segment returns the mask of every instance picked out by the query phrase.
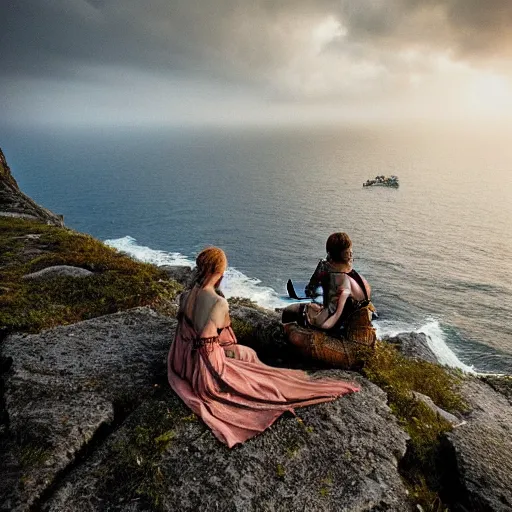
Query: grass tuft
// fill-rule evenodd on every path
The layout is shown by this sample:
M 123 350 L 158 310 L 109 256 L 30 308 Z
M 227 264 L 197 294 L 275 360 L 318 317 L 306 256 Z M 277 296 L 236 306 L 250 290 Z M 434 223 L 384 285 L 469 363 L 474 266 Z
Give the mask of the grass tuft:
M 165 487 L 166 479 L 161 465 L 162 455 L 170 446 L 176 435 L 174 430 L 177 419 L 173 413 L 162 403 L 157 403 L 149 416 L 142 419 L 141 423 L 134 428 L 127 437 L 113 446 L 111 459 L 115 460 L 115 471 L 104 476 L 106 480 L 105 489 L 107 493 L 111 483 L 116 486 L 116 493 L 126 501 L 139 497 L 143 499 L 157 509 L 162 509 L 162 499 L 165 494 Z
M 285 475 L 286 475 L 286 471 L 283 465 L 279 463 L 278 463 L 276 467 L 276 474 L 279 479 L 284 479 Z
M 42 446 L 37 446 L 26 444 L 20 448 L 19 456 L 19 460 L 22 466 L 25 468 L 33 469 L 35 467 L 40 467 L 44 465 L 46 461 L 50 458 L 51 454 L 50 450 Z
M 0 218 L 0 328 L 12 331 L 38 332 L 42 329 L 75 322 L 139 306 L 151 306 L 161 310 L 167 309 L 181 288 L 178 283 L 169 280 L 165 272 L 152 265 L 138 262 L 87 235 L 80 234 L 71 230 L 18 219 Z M 85 278 L 59 277 L 41 280 L 23 280 L 22 276 L 54 265 L 68 265 L 84 268 L 96 274 Z
M 253 344 L 253 340 L 255 333 L 255 327 L 251 324 L 243 320 L 238 319 L 234 317 L 231 317 L 231 325 L 236 336 L 238 343 L 245 345 L 249 345 Z

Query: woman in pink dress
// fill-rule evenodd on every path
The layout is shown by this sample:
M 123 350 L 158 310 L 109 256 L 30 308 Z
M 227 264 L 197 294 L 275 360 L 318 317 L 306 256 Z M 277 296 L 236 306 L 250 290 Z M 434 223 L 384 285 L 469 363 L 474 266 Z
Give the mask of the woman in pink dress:
M 170 385 L 186 404 L 209 426 L 216 437 L 230 448 L 249 439 L 268 428 L 285 410 L 294 413 L 294 408 L 333 400 L 343 394 L 358 391 L 358 386 L 343 381 L 331 379 L 313 380 L 303 371 L 270 367 L 261 362 L 252 348 L 237 344 L 236 337 L 231 327 L 227 300 L 215 293 L 227 266 L 226 256 L 220 248 L 210 247 L 198 254 L 195 284 L 191 290 L 182 295 L 175 338 L 170 349 L 168 359 L 168 378 Z

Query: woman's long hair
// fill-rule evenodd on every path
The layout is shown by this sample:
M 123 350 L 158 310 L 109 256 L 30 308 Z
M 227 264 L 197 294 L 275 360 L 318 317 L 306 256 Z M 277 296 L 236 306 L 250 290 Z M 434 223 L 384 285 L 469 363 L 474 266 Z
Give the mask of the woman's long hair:
M 200 252 L 196 259 L 196 265 L 197 265 L 192 278 L 192 285 L 198 284 L 197 285 L 202 286 L 207 279 L 212 275 L 216 273 L 223 273 L 227 265 L 227 259 L 223 250 L 216 247 L 208 247 Z M 216 285 L 217 287 L 220 283 L 220 279 Z

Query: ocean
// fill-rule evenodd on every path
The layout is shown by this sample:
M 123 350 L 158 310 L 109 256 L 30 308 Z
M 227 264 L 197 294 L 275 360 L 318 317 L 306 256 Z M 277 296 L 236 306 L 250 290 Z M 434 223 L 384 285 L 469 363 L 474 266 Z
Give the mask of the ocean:
M 218 245 L 226 251 L 230 266 L 222 286 L 228 296 L 246 296 L 269 308 L 286 306 L 285 285 L 288 278 L 306 282 L 325 251 L 325 239 L 334 231 L 347 231 L 353 240 L 354 266 L 370 282 L 379 316 L 376 326 L 380 335 L 409 331 L 424 332 L 442 362 L 471 371 L 512 373 L 512 146 L 508 137 L 477 127 L 350 127 L 256 127 L 206 128 L 40 129 L 0 128 L 0 145 L 22 190 L 43 205 L 64 216 L 67 226 L 94 236 L 142 260 L 162 264 L 192 264 L 197 253 L 207 245 Z M 400 189 L 362 187 L 362 182 L 379 175 L 399 175 Z

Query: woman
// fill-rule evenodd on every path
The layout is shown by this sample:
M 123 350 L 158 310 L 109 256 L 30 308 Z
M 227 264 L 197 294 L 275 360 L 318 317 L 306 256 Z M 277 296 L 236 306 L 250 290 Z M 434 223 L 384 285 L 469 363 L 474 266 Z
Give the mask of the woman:
M 237 344 L 235 334 L 231 328 L 227 301 L 216 292 L 227 266 L 226 256 L 221 249 L 210 247 L 198 254 L 195 283 L 191 290 L 182 295 L 175 339 L 171 346 L 168 359 L 168 379 L 171 386 L 182 399 L 212 430 L 215 436 L 229 447 L 253 437 L 267 428 L 285 411 L 294 412 L 294 408 L 333 400 L 343 394 L 358 391 L 358 386 L 338 380 L 312 380 L 302 371 L 269 367 L 259 360 L 254 350 Z
M 352 368 L 360 365 L 360 346 L 373 348 L 376 340 L 375 330 L 371 324 L 372 315 L 375 310 L 370 301 L 370 285 L 352 267 L 353 260 L 352 243 L 348 235 L 340 232 L 331 234 L 326 242 L 327 259 L 320 261 L 305 291 L 308 296 L 315 297 L 317 288 L 321 286 L 323 290 L 323 303 L 294 304 L 284 309 L 282 316 L 285 330 L 290 342 L 305 356 L 339 367 Z M 329 337 L 325 336 L 324 332 L 340 340 L 339 342 Z

